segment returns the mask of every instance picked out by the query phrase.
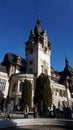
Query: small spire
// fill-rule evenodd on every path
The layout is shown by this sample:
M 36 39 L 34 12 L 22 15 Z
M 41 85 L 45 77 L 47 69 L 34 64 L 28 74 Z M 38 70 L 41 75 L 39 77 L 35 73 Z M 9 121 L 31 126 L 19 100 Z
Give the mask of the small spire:
M 65 52 L 65 61 L 66 65 L 70 65 L 69 64 L 68 58 Z
M 38 15 L 37 24 L 40 25 L 41 24 L 40 15 L 41 14 Z
M 35 33 L 38 34 L 42 32 L 41 27 L 41 23 L 40 16 L 38 16 L 38 17 L 35 28 Z

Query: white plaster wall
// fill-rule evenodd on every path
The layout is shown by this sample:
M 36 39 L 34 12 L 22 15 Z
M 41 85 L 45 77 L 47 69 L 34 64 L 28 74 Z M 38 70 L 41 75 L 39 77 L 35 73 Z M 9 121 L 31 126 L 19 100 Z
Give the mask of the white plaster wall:
M 37 78 L 42 72 L 41 66 L 43 61 L 45 60 L 48 65 L 47 64 L 48 71 L 48 75 L 50 75 L 51 74 L 50 69 L 50 50 L 46 51 L 48 52 L 46 53 L 45 54 L 41 44 L 39 42 L 34 48 L 33 53 L 31 53 L 26 55 L 26 59 L 28 64 L 27 67 L 27 72 L 29 72 L 29 70 L 31 67 L 29 64 L 30 61 L 33 60 L 33 66 L 32 67 L 34 71 L 34 74 L 37 73 Z M 41 61 L 42 59 L 42 63 Z
M 38 61 L 38 53 L 37 48 L 36 46 L 35 51 L 32 51 L 34 52 L 27 55 L 26 56 L 26 60 L 28 64 L 27 65 L 27 71 L 29 74 L 29 70 L 32 66 L 33 68 L 34 73 L 37 73 L 37 69 Z M 29 63 L 32 59 L 33 61 L 33 65 L 31 66 L 30 67 Z
M 14 94 L 14 96 L 18 98 L 21 97 L 21 92 L 19 91 L 20 82 L 24 82 L 25 80 L 26 79 L 30 81 L 31 81 L 32 87 L 32 108 L 33 106 L 34 93 L 34 75 L 30 74 L 14 74 L 11 79 L 11 86 L 10 87 L 12 88 L 14 83 L 18 83 L 17 84 L 18 89 L 17 87 L 18 92 L 17 90 Z M 10 94 L 10 96 L 11 96 L 11 95 Z
M 50 62 L 50 49 L 48 53 L 44 53 L 44 51 L 40 49 L 40 45 L 39 47 L 38 52 L 38 76 L 42 73 L 41 70 L 41 65 L 43 65 L 43 62 L 42 64 L 41 60 L 44 61 L 45 60 L 48 65 L 47 68 L 48 66 L 48 75 L 50 76 L 51 73 L 50 68 L 51 67 Z
M 59 102 L 66 101 L 67 103 L 67 97 L 61 97 L 57 91 L 57 95 L 56 96 L 54 91 L 53 96 L 53 105 L 54 103 L 57 109 L 58 107 L 58 102 L 61 101 Z M 51 89 L 56 88 L 60 90 L 65 90 L 66 92 L 65 86 L 57 83 L 58 82 L 51 81 Z
M 2 79 L 6 80 L 6 84 L 5 89 L 3 92 L 4 96 L 4 98 L 6 98 L 8 94 L 9 83 L 8 79 L 9 81 L 8 75 L 6 73 L 0 72 L 0 79 Z

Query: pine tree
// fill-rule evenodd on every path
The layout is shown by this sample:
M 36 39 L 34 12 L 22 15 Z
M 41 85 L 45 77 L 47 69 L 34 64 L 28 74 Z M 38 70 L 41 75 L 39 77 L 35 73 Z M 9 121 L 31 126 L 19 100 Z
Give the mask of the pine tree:
M 32 85 L 30 81 L 29 80 L 25 80 L 24 85 L 22 91 L 22 95 L 21 99 L 23 110 L 25 108 L 26 104 L 30 107 L 28 108 L 31 108 L 32 98 Z
M 50 83 L 48 76 L 44 74 L 41 74 L 37 79 L 35 93 L 35 103 L 39 104 L 38 105 L 39 112 L 43 111 L 44 116 L 47 111 L 49 106 L 50 108 L 52 104 L 52 94 L 51 90 Z

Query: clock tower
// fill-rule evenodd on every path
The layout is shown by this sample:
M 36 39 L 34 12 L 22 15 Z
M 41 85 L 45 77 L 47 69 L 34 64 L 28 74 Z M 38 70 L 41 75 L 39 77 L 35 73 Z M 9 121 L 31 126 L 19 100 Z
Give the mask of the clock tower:
M 51 46 L 50 42 L 48 40 L 47 34 L 46 30 L 42 30 L 41 28 L 41 24 L 40 17 L 38 17 L 35 27 L 33 30 L 31 30 L 30 34 L 29 39 L 26 43 L 26 53 L 27 69 L 27 73 L 35 74 L 33 75 L 37 77 L 42 73 L 46 74 L 50 76 L 51 74 L 50 60 L 51 50 L 50 46 Z

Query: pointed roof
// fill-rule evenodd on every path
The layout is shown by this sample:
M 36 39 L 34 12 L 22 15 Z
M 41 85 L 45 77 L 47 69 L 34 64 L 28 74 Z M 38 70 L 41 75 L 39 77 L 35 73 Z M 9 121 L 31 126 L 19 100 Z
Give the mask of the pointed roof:
M 65 58 L 65 67 L 63 71 L 57 73 L 60 75 L 60 83 L 64 83 L 64 82 L 69 75 L 69 77 L 73 76 L 73 68 L 70 66 L 69 61 L 67 55 Z
M 38 16 L 35 27 L 33 27 L 35 28 L 31 30 L 30 33 L 28 41 L 24 44 L 26 44 L 26 50 L 29 46 L 33 45 L 33 44 L 38 42 L 39 40 L 41 44 L 43 44 L 44 36 L 44 35 L 46 31 L 44 30 L 42 30 L 41 25 L 41 23 L 40 16 Z M 48 41 L 48 45 L 49 49 L 51 49 L 51 45 L 50 41 Z M 46 33 L 46 35 L 47 35 L 47 34 Z
M 41 23 L 40 16 L 38 16 L 38 17 L 34 31 L 36 34 L 40 34 L 42 31 L 41 27 Z
M 65 69 L 68 69 L 70 67 L 68 58 L 69 57 L 65 56 L 65 62 L 66 66 L 65 64 Z
M 65 62 L 68 66 L 69 62 L 67 57 L 66 55 Z
M 67 55 L 65 58 L 65 65 L 64 72 L 70 74 L 68 75 L 73 75 L 73 68 L 70 66 L 69 61 Z

